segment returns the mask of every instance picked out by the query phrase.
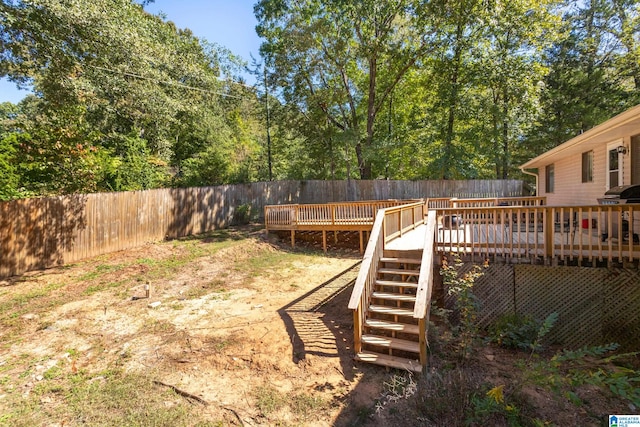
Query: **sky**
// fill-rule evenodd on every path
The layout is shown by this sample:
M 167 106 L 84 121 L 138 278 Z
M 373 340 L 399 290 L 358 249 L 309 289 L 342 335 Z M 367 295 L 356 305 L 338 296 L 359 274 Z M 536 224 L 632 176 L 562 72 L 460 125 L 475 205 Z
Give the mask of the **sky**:
M 214 42 L 227 48 L 236 55 L 244 59 L 247 63 L 251 62 L 251 54 L 254 58 L 259 59 L 259 48 L 261 41 L 255 32 L 256 20 L 253 11 L 253 4 L 258 0 L 157 0 L 146 7 L 147 11 L 154 14 L 163 13 L 168 21 L 172 21 L 179 28 L 189 28 L 195 36 Z M 8 101 L 17 103 L 30 92 L 18 90 L 15 84 L 0 78 L 0 102 Z M 255 80 L 250 76 L 246 76 L 247 82 L 251 85 Z

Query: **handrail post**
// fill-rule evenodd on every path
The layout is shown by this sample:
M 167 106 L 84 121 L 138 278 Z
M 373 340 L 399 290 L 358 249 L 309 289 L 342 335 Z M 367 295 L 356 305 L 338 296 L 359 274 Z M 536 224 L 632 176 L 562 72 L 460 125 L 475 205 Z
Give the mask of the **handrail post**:
M 336 210 L 337 205 L 336 204 L 332 204 L 331 206 L 330 204 L 331 210 L 331 223 L 334 227 L 335 226 Z
M 555 208 L 544 208 L 544 232 L 545 254 L 546 258 L 550 260 L 553 258 L 554 254 L 555 245 L 554 240 L 554 222 Z

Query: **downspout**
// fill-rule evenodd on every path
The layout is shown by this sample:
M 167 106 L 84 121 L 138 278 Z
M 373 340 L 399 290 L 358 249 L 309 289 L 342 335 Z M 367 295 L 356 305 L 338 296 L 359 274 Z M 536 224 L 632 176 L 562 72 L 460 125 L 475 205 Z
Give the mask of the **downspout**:
M 540 193 L 539 184 L 539 174 L 537 173 L 530 172 L 526 170 L 522 167 L 519 168 L 522 173 L 535 177 L 535 182 L 536 196 L 540 196 L 539 191 Z

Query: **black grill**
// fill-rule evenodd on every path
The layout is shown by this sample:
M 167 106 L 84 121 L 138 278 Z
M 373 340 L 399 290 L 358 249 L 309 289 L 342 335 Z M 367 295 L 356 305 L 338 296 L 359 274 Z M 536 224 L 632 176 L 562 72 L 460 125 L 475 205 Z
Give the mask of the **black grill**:
M 616 205 L 621 204 L 640 204 L 640 185 L 636 184 L 637 185 L 616 186 L 605 192 L 604 197 L 598 199 L 598 204 L 605 204 L 609 205 L 614 204 Z
M 604 205 L 640 204 L 640 185 L 627 185 L 625 186 L 616 186 L 605 192 L 604 197 L 598 199 L 598 203 Z M 622 234 L 622 239 L 627 242 L 631 236 L 635 245 L 640 241 L 638 234 L 633 232 L 631 228 L 637 228 L 633 227 L 634 221 L 634 216 L 636 216 L 635 220 L 637 221 L 637 215 L 633 212 L 629 213 L 622 213 L 618 215 L 614 214 L 611 216 L 612 228 L 612 237 L 606 232 L 602 234 L 602 242 L 611 237 L 618 238 L 619 223 Z M 606 221 L 604 230 L 609 230 Z

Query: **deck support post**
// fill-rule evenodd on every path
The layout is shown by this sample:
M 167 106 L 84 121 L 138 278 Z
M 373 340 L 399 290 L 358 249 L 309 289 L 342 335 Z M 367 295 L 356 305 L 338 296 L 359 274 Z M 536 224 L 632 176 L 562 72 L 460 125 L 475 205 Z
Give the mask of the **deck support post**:
M 292 248 L 295 247 L 295 230 L 292 229 L 291 232 L 291 244 Z
M 338 231 L 336 231 L 338 230 L 334 231 L 334 244 L 337 244 L 338 242 Z
M 429 316 L 427 314 L 426 318 L 419 319 L 419 337 L 420 359 L 420 363 L 423 368 L 423 372 L 426 372 L 427 360 L 427 320 Z M 429 311 L 427 308 L 427 312 Z
M 359 242 L 360 254 L 362 254 L 364 253 L 364 249 L 363 230 L 360 230 L 359 233 Z
M 323 250 L 325 254 L 327 251 L 327 245 L 326 230 L 322 230 L 322 238 Z
M 361 353 L 362 349 L 362 333 L 361 312 L 362 308 L 361 306 L 354 310 L 353 309 L 354 321 L 353 319 L 354 331 L 354 350 L 355 354 Z

